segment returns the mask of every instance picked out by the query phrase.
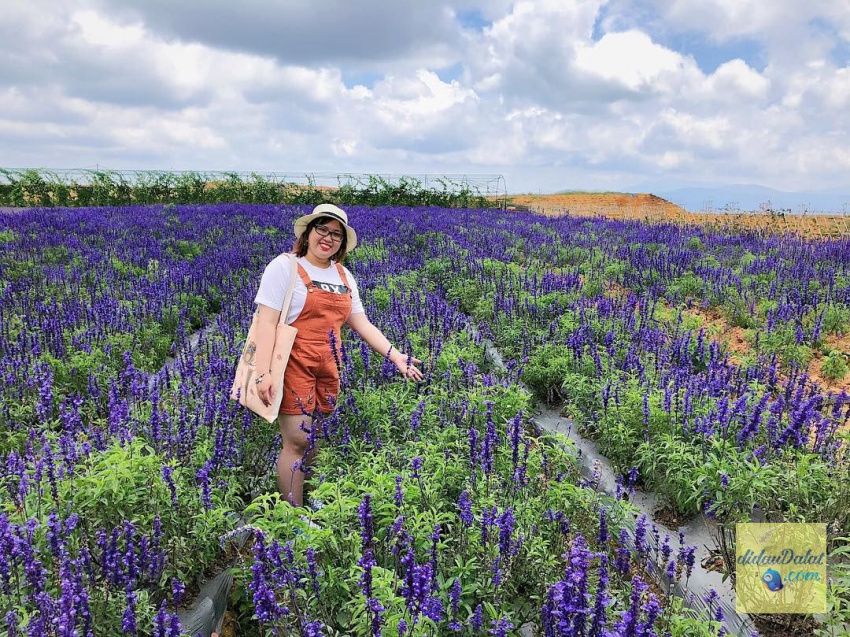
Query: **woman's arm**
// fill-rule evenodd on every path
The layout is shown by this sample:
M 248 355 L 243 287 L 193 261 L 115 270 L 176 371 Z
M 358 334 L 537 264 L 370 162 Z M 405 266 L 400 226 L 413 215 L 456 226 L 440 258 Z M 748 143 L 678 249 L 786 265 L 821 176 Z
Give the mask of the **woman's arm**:
M 366 314 L 361 312 L 354 314 L 350 314 L 346 322 L 351 328 L 355 330 L 368 345 L 379 354 L 390 359 L 396 366 L 405 378 L 409 378 L 417 381 L 423 379 L 423 373 L 412 364 L 421 362 L 421 360 L 410 357 L 411 366 L 408 366 L 408 355 L 401 352 L 393 346 L 382 332 L 370 322 Z
M 256 369 L 258 374 L 267 373 L 269 370 L 274 348 L 277 324 L 280 319 L 281 310 L 275 309 L 260 303 L 257 305 L 258 309 L 258 318 L 256 334 L 257 340 L 255 344 L 256 350 L 256 355 L 255 359 Z
M 257 375 L 265 374 L 264 378 L 257 386 L 258 395 L 263 403 L 268 405 L 274 397 L 274 391 L 269 373 L 275 342 L 277 324 L 280 318 L 281 310 L 270 307 L 260 303 L 258 307 L 258 317 L 256 333 L 257 342 L 253 345 L 256 347 L 255 362 Z

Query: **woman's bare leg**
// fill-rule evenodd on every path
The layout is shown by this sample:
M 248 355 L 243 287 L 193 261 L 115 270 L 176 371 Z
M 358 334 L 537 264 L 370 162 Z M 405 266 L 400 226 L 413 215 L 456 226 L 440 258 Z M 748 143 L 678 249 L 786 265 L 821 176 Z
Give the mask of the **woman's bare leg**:
M 309 467 L 312 463 L 316 452 L 315 448 L 304 457 L 309 445 L 308 438 L 308 433 L 313 423 L 313 417 L 302 415 L 282 415 L 278 417 L 283 443 L 283 447 L 279 455 L 277 466 L 277 484 L 279 492 L 295 506 L 303 506 L 303 486 L 305 475 L 300 466 Z M 301 431 L 302 423 L 307 431 Z

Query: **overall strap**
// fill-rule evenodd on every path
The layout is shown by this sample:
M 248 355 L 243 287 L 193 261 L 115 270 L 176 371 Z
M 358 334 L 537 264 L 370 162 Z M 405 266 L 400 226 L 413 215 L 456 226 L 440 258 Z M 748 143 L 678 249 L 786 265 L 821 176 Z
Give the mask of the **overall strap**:
M 341 279 L 346 287 L 347 287 L 350 295 L 353 294 L 352 289 L 347 279 L 344 268 L 341 264 L 337 262 L 335 264 Z
M 313 283 L 306 271 L 301 265 L 301 264 L 296 261 L 297 267 L 297 272 L 305 286 L 309 291 L 313 287 Z

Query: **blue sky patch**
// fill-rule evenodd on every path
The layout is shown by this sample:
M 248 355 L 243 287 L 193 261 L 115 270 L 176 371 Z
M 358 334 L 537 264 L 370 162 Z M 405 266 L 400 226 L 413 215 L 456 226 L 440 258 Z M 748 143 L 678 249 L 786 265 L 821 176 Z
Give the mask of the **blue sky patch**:
M 435 71 L 435 72 L 443 83 L 449 83 L 454 80 L 458 80 L 462 74 L 464 68 L 462 63 L 456 63 L 452 65 Z
M 342 75 L 343 81 L 346 87 L 350 89 L 357 85 L 361 85 L 370 89 L 374 88 L 375 84 L 384 78 L 384 74 L 373 72 L 347 72 L 343 70 Z
M 484 18 L 479 9 L 475 8 L 475 9 L 464 11 L 458 11 L 456 14 L 459 24 L 465 29 L 480 31 L 487 27 L 491 26 L 492 22 Z
M 843 67 L 850 66 L 850 42 L 842 38 L 836 26 L 821 18 L 816 18 L 809 21 L 808 26 L 817 37 L 833 40 L 833 45 L 830 51 L 830 58 L 832 63 L 839 67 Z
M 628 12 L 616 2 L 606 4 L 601 7 L 593 28 L 592 39 L 598 42 L 607 32 L 618 32 L 635 29 L 645 32 L 656 43 L 682 54 L 692 56 L 704 73 L 711 74 L 722 64 L 734 59 L 741 59 L 757 71 L 762 72 L 766 66 L 766 59 L 763 48 L 755 39 L 741 37 L 730 39 L 720 42 L 712 39 L 703 33 L 692 31 L 675 31 L 666 23 L 653 5 L 645 0 L 636 0 L 628 3 Z
M 667 40 L 661 39 L 659 43 L 683 54 L 693 56 L 702 71 L 707 74 L 711 74 L 722 64 L 734 59 L 741 59 L 758 72 L 763 72 L 766 66 L 766 61 L 762 46 L 756 41 L 746 38 L 737 38 L 720 43 L 714 42 L 699 33 L 680 33 L 671 35 Z
M 831 52 L 832 61 L 839 67 L 850 67 L 850 42 L 838 38 Z

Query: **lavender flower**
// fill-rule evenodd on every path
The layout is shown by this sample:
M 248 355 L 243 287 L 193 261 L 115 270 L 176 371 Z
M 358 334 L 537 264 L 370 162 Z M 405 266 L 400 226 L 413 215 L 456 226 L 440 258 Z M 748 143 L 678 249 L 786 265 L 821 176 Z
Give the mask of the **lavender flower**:
M 163 465 L 162 470 L 162 478 L 168 487 L 171 494 L 172 506 L 177 506 L 177 492 L 176 485 L 173 478 L 173 467 L 167 465 Z
M 128 590 L 126 594 L 126 606 L 122 621 L 122 631 L 127 634 L 136 636 L 137 632 L 136 617 L 135 613 L 136 609 L 136 598 L 135 594 L 132 590 Z
M 7 633 L 8 637 L 18 637 L 18 619 L 16 613 L 13 611 L 8 611 L 4 617 L 4 621 L 7 629 Z
M 604 507 L 600 507 L 599 520 L 599 530 L 597 538 L 598 544 L 603 547 L 607 544 L 609 537 L 606 514 L 606 510 Z
M 475 609 L 473 616 L 471 620 L 471 624 L 472 628 L 475 633 L 479 632 L 483 627 L 484 623 L 483 614 L 483 608 L 482 604 L 478 604 Z
M 421 478 L 419 471 L 422 467 L 423 463 L 423 458 L 418 456 L 412 459 L 411 463 L 412 477 L 417 480 Z
M 450 630 L 457 632 L 463 630 L 463 627 L 458 620 L 458 616 L 461 592 L 462 592 L 460 581 L 458 578 L 455 578 L 450 594 L 451 604 L 451 612 L 452 620 L 449 625 Z
M 647 516 L 644 514 L 639 517 L 636 523 L 635 528 L 634 544 L 636 549 L 639 554 L 646 555 L 648 551 L 648 547 L 646 539 L 647 529 Z
M 403 506 L 403 492 L 401 487 L 403 479 L 401 475 L 396 475 L 395 480 L 395 484 L 394 501 L 397 508 L 401 509 Z
M 173 602 L 175 606 L 179 606 L 182 600 L 182 598 L 185 592 L 185 586 L 178 578 L 174 578 L 172 582 L 172 592 Z
M 631 553 L 627 546 L 629 539 L 628 533 L 625 529 L 621 529 L 619 536 L 620 544 L 616 550 L 616 558 L 614 564 L 615 569 L 625 576 L 630 570 Z
M 491 620 L 492 627 L 488 633 L 497 637 L 507 637 L 508 633 L 514 626 L 508 619 L 503 617 L 498 620 Z
M 316 562 L 316 553 L 314 549 L 309 546 L 306 551 L 306 558 L 308 565 L 308 571 L 313 589 L 317 598 L 320 596 L 319 574 Z
M 362 544 L 365 550 L 372 547 L 372 542 L 374 535 L 373 519 L 371 505 L 371 498 L 370 494 L 366 494 L 361 502 L 358 510 L 361 526 L 361 536 Z

